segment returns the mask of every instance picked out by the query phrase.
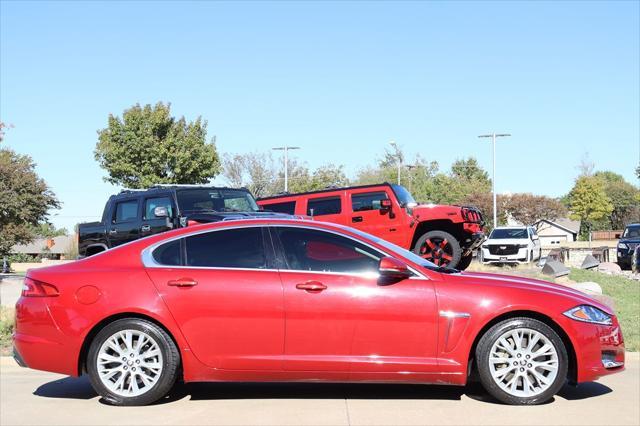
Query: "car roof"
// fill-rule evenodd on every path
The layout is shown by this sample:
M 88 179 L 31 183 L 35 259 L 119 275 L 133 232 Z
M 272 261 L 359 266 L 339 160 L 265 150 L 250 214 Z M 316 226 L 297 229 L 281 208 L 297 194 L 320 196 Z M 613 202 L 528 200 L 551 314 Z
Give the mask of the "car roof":
M 289 198 L 303 197 L 303 196 L 341 191 L 345 191 L 355 189 L 369 188 L 382 187 L 380 186 L 392 187 L 391 183 L 385 182 L 382 183 L 343 187 L 328 188 L 320 190 L 297 193 L 283 193 L 268 197 L 258 198 L 257 201 L 265 201 Z

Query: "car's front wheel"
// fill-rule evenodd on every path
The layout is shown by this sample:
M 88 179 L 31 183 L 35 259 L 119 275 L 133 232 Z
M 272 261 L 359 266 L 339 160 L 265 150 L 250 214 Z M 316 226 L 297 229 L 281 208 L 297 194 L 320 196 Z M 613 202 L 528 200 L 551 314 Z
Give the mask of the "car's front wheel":
M 476 349 L 477 367 L 481 382 L 486 390 L 494 397 L 504 403 L 516 405 L 533 405 L 545 402 L 558 392 L 565 382 L 568 368 L 568 359 L 567 352 L 562 340 L 552 328 L 540 321 L 530 318 L 514 318 L 500 322 L 489 329 L 481 338 Z
M 152 322 L 136 318 L 115 320 L 103 328 L 95 337 L 90 346 L 87 359 L 87 370 L 94 388 L 109 404 L 125 406 L 149 404 L 165 396 L 172 387 L 177 379 L 180 363 L 180 356 L 177 348 L 171 337 L 160 327 Z

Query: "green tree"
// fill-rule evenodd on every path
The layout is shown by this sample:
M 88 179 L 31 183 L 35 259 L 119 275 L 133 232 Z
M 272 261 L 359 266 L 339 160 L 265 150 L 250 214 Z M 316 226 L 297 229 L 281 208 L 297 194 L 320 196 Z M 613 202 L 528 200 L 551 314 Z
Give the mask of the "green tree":
M 54 237 L 68 235 L 67 229 L 63 228 L 57 228 L 50 223 L 46 222 L 42 222 L 32 227 L 33 234 L 38 237 L 45 238 L 52 238 Z
M 184 117 L 177 119 L 171 116 L 170 105 L 159 102 L 155 106 L 147 105 L 142 107 L 138 104 L 124 111 L 122 118 L 110 114 L 107 128 L 98 131 L 99 139 L 95 151 L 95 158 L 108 173 L 105 180 L 111 183 L 131 188 L 143 188 L 155 184 L 195 184 L 206 183 L 220 172 L 220 162 L 214 143 L 206 143 L 206 134 L 207 122 L 198 117 L 194 122 L 187 122 Z
M 610 214 L 595 223 L 596 228 L 609 229 L 623 229 L 627 223 L 640 221 L 640 207 L 638 203 L 640 192 L 635 186 L 626 181 L 622 175 L 609 171 L 598 171 L 593 176 L 602 180 L 605 192 L 613 205 L 613 209 Z
M 18 154 L 7 148 L 0 148 L 0 256 L 7 255 L 15 244 L 26 244 L 34 239 L 34 228 L 47 219 L 48 211 L 53 208 L 59 208 L 59 203 L 55 196 L 44 181 L 35 173 L 35 164 L 29 156 Z
M 594 176 L 589 176 L 583 175 L 578 177 L 574 186 L 569 195 L 571 216 L 572 219 L 581 221 L 581 235 L 584 239 L 593 227 L 594 222 L 602 219 L 611 213 L 614 208 L 605 191 L 605 186 L 602 179 Z

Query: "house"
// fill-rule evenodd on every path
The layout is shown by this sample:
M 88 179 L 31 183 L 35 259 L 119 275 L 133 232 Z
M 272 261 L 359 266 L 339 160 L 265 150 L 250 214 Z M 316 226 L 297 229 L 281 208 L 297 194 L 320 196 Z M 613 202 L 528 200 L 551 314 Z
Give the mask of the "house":
M 534 223 L 542 246 L 559 246 L 567 242 L 576 241 L 580 230 L 580 221 L 575 221 L 568 218 L 559 218 L 552 221 L 550 220 L 540 220 Z
M 32 256 L 33 258 L 40 257 L 46 257 L 50 259 L 65 259 L 65 254 L 68 253 L 73 246 L 75 235 L 66 235 L 49 238 L 38 238 L 27 244 L 19 244 L 12 247 L 11 254 L 22 254 Z

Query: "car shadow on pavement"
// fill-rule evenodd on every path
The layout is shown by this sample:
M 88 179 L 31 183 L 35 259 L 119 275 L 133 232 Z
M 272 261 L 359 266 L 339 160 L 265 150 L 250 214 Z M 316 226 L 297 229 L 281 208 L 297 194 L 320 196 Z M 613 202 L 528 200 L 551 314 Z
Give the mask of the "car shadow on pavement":
M 464 387 L 435 385 L 395 384 L 288 383 L 177 383 L 167 396 L 154 404 L 165 404 L 188 398 L 192 400 L 273 399 L 351 399 L 414 400 L 418 399 L 431 400 L 460 400 L 464 394 L 469 398 L 486 403 L 501 404 L 488 394 L 479 383 L 472 383 Z M 68 377 L 43 384 L 34 391 L 34 395 L 47 398 L 78 399 L 88 400 L 98 396 L 93 389 L 87 376 L 77 378 Z M 610 388 L 599 383 L 592 382 L 573 387 L 566 384 L 557 396 L 567 400 L 578 400 L 596 397 L 612 392 Z

